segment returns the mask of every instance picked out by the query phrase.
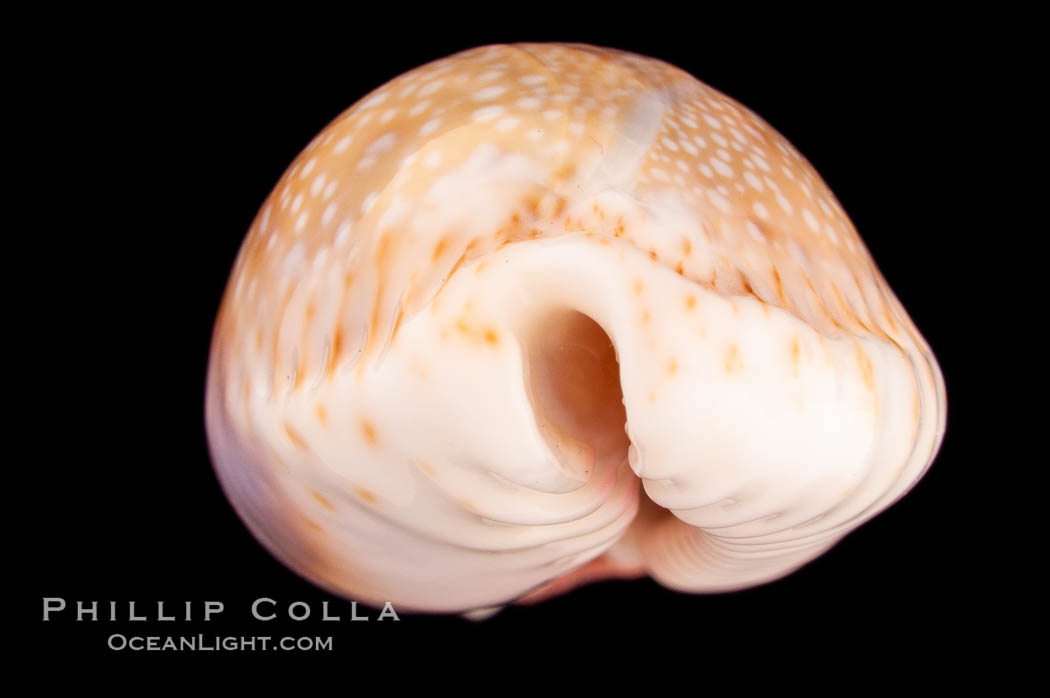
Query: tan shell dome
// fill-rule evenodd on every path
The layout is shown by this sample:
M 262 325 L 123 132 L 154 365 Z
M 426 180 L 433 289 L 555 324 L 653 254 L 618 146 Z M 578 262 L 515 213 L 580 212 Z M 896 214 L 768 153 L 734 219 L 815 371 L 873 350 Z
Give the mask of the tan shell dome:
M 279 558 L 306 577 L 342 595 L 429 611 L 466 611 L 498 605 L 600 576 L 647 574 L 687 592 L 735 589 L 774 579 L 809 561 L 902 495 L 925 472 L 944 434 L 945 392 L 936 360 L 883 279 L 850 222 L 817 173 L 789 143 L 748 109 L 663 61 L 582 45 L 522 44 L 476 48 L 418 68 L 379 88 L 326 127 L 297 158 L 264 204 L 241 249 L 216 324 L 208 378 L 207 427 L 215 466 L 228 496 L 255 535 Z

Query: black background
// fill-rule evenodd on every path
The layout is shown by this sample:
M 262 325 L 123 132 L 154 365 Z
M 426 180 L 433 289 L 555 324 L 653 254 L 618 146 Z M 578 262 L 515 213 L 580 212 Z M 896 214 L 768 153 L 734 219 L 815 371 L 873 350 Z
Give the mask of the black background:
M 971 505 L 990 453 L 981 419 L 986 407 L 970 320 L 977 298 L 965 293 L 976 253 L 965 244 L 972 203 L 986 194 L 969 172 L 976 134 L 968 114 L 987 79 L 984 45 L 945 39 L 953 31 L 940 24 L 875 28 L 860 20 L 837 19 L 838 28 L 789 29 L 748 17 L 701 31 L 635 27 L 625 18 L 614 27 L 584 18 L 577 23 L 425 22 L 375 24 L 321 18 L 263 33 L 236 25 L 217 31 L 156 21 L 138 31 L 77 31 L 36 51 L 55 62 L 42 71 L 28 109 L 41 129 L 31 143 L 36 235 L 52 261 L 45 270 L 26 263 L 35 283 L 26 287 L 44 334 L 38 355 L 50 368 L 25 407 L 34 456 L 28 500 L 34 512 L 16 537 L 27 546 L 31 588 L 20 608 L 37 635 L 29 651 L 60 656 L 136 658 L 104 647 L 111 632 L 147 634 L 333 635 L 335 653 L 359 663 L 421 651 L 433 656 L 466 657 L 481 650 L 510 661 L 518 644 L 543 639 L 536 651 L 573 659 L 623 648 L 663 647 L 684 636 L 695 653 L 775 651 L 852 654 L 877 672 L 887 661 L 917 661 L 931 647 L 991 643 L 983 625 L 996 611 L 982 571 L 989 544 Z M 663 58 L 749 106 L 785 135 L 814 164 L 853 220 L 888 281 L 934 350 L 948 384 L 948 433 L 934 466 L 909 495 L 804 569 L 778 582 L 733 594 L 690 596 L 667 591 L 649 580 L 596 584 L 535 607 L 512 607 L 482 624 L 453 617 L 404 615 L 399 623 L 348 622 L 349 604 L 333 599 L 281 566 L 253 540 L 224 498 L 211 469 L 203 426 L 203 388 L 212 323 L 237 249 L 255 213 L 292 159 L 320 129 L 368 91 L 416 65 L 480 44 L 528 40 L 569 40 L 611 46 Z M 69 611 L 52 623 L 40 622 L 42 597 L 76 600 L 177 604 L 220 599 L 227 610 L 213 623 L 72 622 Z M 311 603 L 315 618 L 301 623 L 252 621 L 248 605 L 260 596 Z M 341 623 L 317 622 L 322 599 L 343 613 Z

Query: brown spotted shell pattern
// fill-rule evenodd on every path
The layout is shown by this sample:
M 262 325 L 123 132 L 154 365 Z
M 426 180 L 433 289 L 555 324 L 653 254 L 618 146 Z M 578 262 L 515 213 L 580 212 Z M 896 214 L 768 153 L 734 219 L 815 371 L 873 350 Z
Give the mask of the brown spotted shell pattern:
M 696 593 L 737 589 L 779 578 L 811 560 L 904 494 L 926 472 L 945 428 L 945 388 L 934 356 L 881 276 L 839 203 L 804 157 L 755 113 L 669 64 L 629 53 L 583 45 L 521 44 L 476 48 L 420 67 L 377 89 L 327 126 L 291 165 L 257 215 L 237 258 L 217 320 L 208 373 L 205 417 L 213 460 L 224 491 L 253 534 L 278 558 L 311 581 L 345 597 L 421 611 L 467 612 L 550 595 L 587 580 L 648 575 L 675 589 Z

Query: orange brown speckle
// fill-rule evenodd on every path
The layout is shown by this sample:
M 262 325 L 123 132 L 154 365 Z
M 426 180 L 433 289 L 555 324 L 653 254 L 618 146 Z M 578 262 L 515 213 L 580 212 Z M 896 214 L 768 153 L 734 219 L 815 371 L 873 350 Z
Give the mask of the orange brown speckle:
M 898 329 L 897 325 L 894 319 L 890 308 L 888 305 L 884 305 L 885 317 L 888 325 L 892 333 L 897 333 Z
M 795 338 L 792 343 L 791 348 L 791 355 L 793 368 L 795 377 L 798 377 L 799 373 L 800 349 L 799 339 Z
M 445 286 L 459 268 L 467 258 L 467 254 L 463 254 L 451 267 L 444 277 L 442 282 L 434 296 L 431 304 L 436 306 L 437 300 Z
M 668 374 L 673 375 L 678 371 L 678 363 L 673 359 L 668 362 L 667 370 Z
M 358 486 L 354 488 L 354 490 L 356 495 L 361 499 L 369 503 L 375 503 L 377 499 L 376 495 L 368 489 Z
M 321 403 L 317 403 L 315 407 L 315 413 L 319 422 L 323 425 L 322 426 L 326 425 L 327 419 L 327 413 L 325 407 Z
M 488 344 L 493 345 L 497 345 L 499 341 L 499 337 L 495 330 L 491 328 L 487 328 L 484 332 L 484 339 Z
M 523 204 L 529 216 L 534 219 L 538 219 L 540 217 L 539 206 L 539 198 L 531 196 L 523 199 Z
M 873 370 L 873 366 L 870 357 L 868 357 L 859 343 L 855 343 L 856 351 L 858 362 L 865 385 L 869 391 L 874 391 Z
M 563 212 L 566 206 L 566 201 L 563 197 L 559 197 L 555 203 L 554 211 L 553 214 L 555 218 L 559 217 Z
M 697 300 L 694 295 L 688 295 L 685 300 L 686 309 L 691 310 L 696 307 Z
M 742 367 L 737 346 L 734 344 L 729 347 L 726 356 L 725 365 L 724 365 L 726 373 L 732 373 Z
M 343 346 L 343 336 L 344 330 L 341 323 L 337 325 L 333 336 L 331 350 L 328 359 L 328 364 L 325 372 L 327 377 L 330 379 L 334 373 L 339 360 Z
M 783 305 L 787 304 L 786 296 L 785 296 L 781 277 L 775 266 L 772 270 L 773 277 L 778 301 Z
M 391 339 L 395 338 L 397 335 L 404 318 L 404 306 L 402 305 L 399 309 L 394 323 L 391 335 Z
M 396 232 L 392 230 L 385 230 L 379 238 L 374 257 L 374 261 L 377 271 L 377 283 L 371 315 L 370 328 L 380 327 L 380 316 L 387 276 L 390 270 L 391 260 L 394 254 L 392 250 L 394 244 Z M 365 352 L 369 353 L 374 345 L 379 341 L 379 332 L 369 332 Z M 361 370 L 365 367 L 362 361 Z
M 378 443 L 377 433 L 373 425 L 368 421 L 362 418 L 360 424 L 362 435 L 366 443 L 371 447 L 376 447 Z
M 298 390 L 301 386 L 306 370 L 304 357 L 300 356 L 297 362 L 294 374 L 294 378 L 292 388 L 292 390 Z
M 311 490 L 310 493 L 314 499 L 318 501 L 322 506 L 331 511 L 335 511 L 334 505 L 325 497 L 317 491 Z
M 282 426 L 285 433 L 289 439 L 295 446 L 301 450 L 307 450 L 307 444 L 303 438 L 288 422 L 284 422 Z
M 284 320 L 285 312 L 292 295 L 294 288 L 289 288 L 284 294 L 277 310 L 276 317 L 277 319 L 273 331 L 272 362 L 272 372 L 274 380 L 274 385 L 275 393 L 279 386 L 279 377 L 282 373 L 280 364 L 281 360 L 280 351 L 280 330 Z
M 431 261 L 437 261 L 448 248 L 449 244 L 449 236 L 444 236 L 436 243 L 432 253 Z

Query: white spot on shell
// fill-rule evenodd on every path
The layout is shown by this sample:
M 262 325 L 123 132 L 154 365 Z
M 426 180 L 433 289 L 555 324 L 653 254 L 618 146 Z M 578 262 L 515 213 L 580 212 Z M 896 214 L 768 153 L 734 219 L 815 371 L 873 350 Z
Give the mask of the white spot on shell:
M 333 194 L 338 184 L 337 180 L 332 179 L 327 184 L 322 195 L 322 199 L 325 200 L 329 199 Z
M 713 189 L 707 189 L 707 198 L 714 206 L 724 213 L 729 213 L 730 209 L 730 205 L 726 198 Z
M 320 192 L 325 183 L 326 177 L 326 173 L 320 173 L 314 180 L 311 186 L 310 192 L 312 196 L 317 196 Z
M 361 105 L 362 110 L 371 108 L 379 105 L 387 99 L 389 93 L 383 91 L 366 100 Z
M 497 130 L 503 132 L 510 131 L 517 127 L 520 123 L 520 120 L 514 117 L 507 117 L 500 120 L 497 124 Z
M 820 228 L 819 223 L 811 211 L 805 208 L 801 210 L 803 219 L 809 228 L 814 232 L 819 232 Z
M 745 222 L 745 228 L 752 238 L 757 242 L 764 243 L 765 239 L 758 226 L 754 224 L 750 219 Z
M 709 161 L 711 165 L 718 173 L 724 177 L 732 177 L 734 173 L 733 169 L 719 159 L 712 157 Z
M 376 201 L 377 197 L 377 193 L 373 191 L 366 196 L 362 202 L 361 209 L 362 213 L 365 214 L 372 208 Z
M 321 221 L 322 225 L 326 225 L 330 222 L 334 215 L 336 210 L 336 204 L 332 203 L 327 205 L 322 214 Z
M 473 100 L 479 102 L 489 101 L 497 98 L 503 94 L 506 90 L 506 86 L 500 85 L 494 85 L 480 90 L 473 95 Z
M 490 121 L 494 119 L 505 111 L 505 108 L 501 105 L 491 105 L 478 109 L 473 113 L 472 117 L 475 121 L 482 122 Z
M 435 118 L 428 121 L 421 126 L 419 132 L 422 136 L 427 136 L 433 133 L 439 126 L 441 122 L 440 118 Z
M 425 97 L 439 90 L 444 84 L 444 79 L 438 79 L 424 85 L 418 92 L 418 96 Z
M 350 219 L 345 219 L 340 225 L 336 232 L 335 244 L 339 246 L 343 245 L 348 241 L 352 228 L 352 224 Z
M 372 157 L 383 153 L 391 149 L 397 141 L 397 135 L 392 132 L 387 132 L 371 143 L 365 150 L 366 155 Z
M 825 234 L 834 246 L 838 246 L 839 242 L 838 236 L 830 224 L 825 224 L 824 229 Z

